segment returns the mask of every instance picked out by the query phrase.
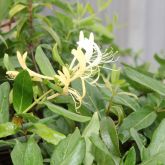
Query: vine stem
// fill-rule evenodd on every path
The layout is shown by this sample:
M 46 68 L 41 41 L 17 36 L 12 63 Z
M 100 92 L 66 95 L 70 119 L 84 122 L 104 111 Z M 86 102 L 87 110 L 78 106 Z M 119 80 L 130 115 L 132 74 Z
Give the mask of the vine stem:
M 54 90 L 52 89 L 49 90 L 37 99 L 27 108 L 25 109 L 23 113 L 26 113 L 38 103 L 45 97 Z
M 0 25 L 0 28 L 3 28 L 7 26 L 10 27 L 12 23 L 15 23 L 17 21 L 15 19 L 11 19 L 11 20 L 5 23 Z
M 33 21 L 33 1 L 31 0 L 29 0 L 28 10 L 29 12 L 29 36 L 32 37 L 34 32 Z M 32 61 L 34 65 L 36 72 L 40 73 L 39 72 L 39 70 L 36 63 L 34 55 L 34 46 L 32 40 L 30 40 L 30 43 L 28 45 L 29 51 L 31 55 L 32 59 Z

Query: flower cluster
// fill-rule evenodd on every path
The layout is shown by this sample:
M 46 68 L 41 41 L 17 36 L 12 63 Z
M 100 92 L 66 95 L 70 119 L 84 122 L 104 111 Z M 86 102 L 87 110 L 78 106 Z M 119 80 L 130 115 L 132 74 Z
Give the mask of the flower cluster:
M 89 38 L 84 37 L 84 35 L 82 31 L 80 31 L 79 40 L 77 43 L 77 48 L 72 50 L 71 52 L 73 56 L 73 58 L 69 66 L 63 66 L 62 70 L 57 70 L 58 74 L 57 74 L 52 77 L 47 76 L 39 74 L 31 70 L 27 67 L 26 62 L 27 52 L 22 55 L 18 51 L 17 53 L 17 57 L 20 64 L 23 69 L 27 70 L 34 81 L 42 81 L 43 79 L 52 80 L 58 79 L 59 83 L 60 86 L 63 87 L 63 93 L 61 94 L 70 94 L 72 97 L 74 101 L 77 108 L 81 105 L 83 97 L 85 96 L 86 90 L 85 85 L 85 81 L 86 81 L 91 84 L 96 83 L 99 78 L 100 72 L 100 66 L 101 68 L 103 64 L 109 63 L 113 61 L 113 51 L 112 51 L 108 53 L 102 53 L 99 47 L 94 41 L 94 36 L 91 32 Z M 77 79 L 80 79 L 82 84 L 82 95 L 76 90 L 72 88 L 71 87 L 71 82 L 72 82 Z M 19 72 L 17 71 L 7 71 L 7 76 L 8 74 L 10 78 L 15 78 Z M 48 99 L 52 99 L 60 94 L 55 93 L 54 95 L 48 97 Z M 93 77 L 97 77 L 94 80 Z

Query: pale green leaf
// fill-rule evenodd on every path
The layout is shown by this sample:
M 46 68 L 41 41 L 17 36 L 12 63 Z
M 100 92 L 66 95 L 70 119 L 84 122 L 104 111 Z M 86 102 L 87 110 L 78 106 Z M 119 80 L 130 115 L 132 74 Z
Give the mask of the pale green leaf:
M 10 71 L 14 71 L 15 69 L 13 65 L 13 63 L 8 54 L 5 54 L 3 60 L 4 65 L 7 70 Z
M 51 76 L 53 77 L 55 76 L 55 72 L 48 58 L 42 49 L 41 46 L 38 46 L 36 50 L 35 57 L 35 59 L 42 73 L 47 76 Z
M 13 164 L 14 165 L 24 165 L 24 156 L 26 149 L 27 144 L 26 143 L 22 143 L 17 140 L 15 145 L 11 153 L 11 157 Z
M 74 133 L 69 135 L 69 136 L 60 142 L 55 149 L 51 158 L 51 165 L 80 165 L 82 162 L 85 155 L 85 143 L 84 139 L 80 136 L 80 133 L 78 129 L 76 129 Z
M 42 156 L 41 151 L 38 145 L 35 141 L 34 138 L 30 137 L 27 143 L 26 150 L 24 153 L 24 164 L 22 165 L 43 165 L 43 160 Z
M 35 125 L 34 123 L 34 127 L 31 131 L 37 134 L 42 138 L 48 142 L 53 144 L 56 145 L 63 139 L 65 138 L 65 134 L 64 136 L 63 134 L 56 131 L 50 128 L 45 125 L 40 123 L 36 123 Z
M 0 123 L 4 123 L 9 121 L 9 98 L 10 86 L 8 82 L 4 82 L 4 83 L 0 85 Z
M 8 122 L 6 123 L 0 124 L 0 138 L 15 134 L 17 129 L 16 125 L 10 122 Z
M 90 140 L 89 141 L 89 137 L 93 134 L 97 134 L 98 136 L 99 132 L 100 126 L 98 115 L 98 114 L 99 113 L 95 112 L 92 117 L 92 118 L 89 123 L 84 130 L 82 136 L 85 137 L 86 147 L 86 152 L 84 160 L 84 164 L 87 165 L 91 165 L 94 159 L 94 156 L 90 153 L 92 153 L 92 144 Z
M 26 8 L 26 6 L 22 4 L 18 4 L 14 5 L 10 10 L 9 13 L 10 17 L 12 17 L 21 11 Z

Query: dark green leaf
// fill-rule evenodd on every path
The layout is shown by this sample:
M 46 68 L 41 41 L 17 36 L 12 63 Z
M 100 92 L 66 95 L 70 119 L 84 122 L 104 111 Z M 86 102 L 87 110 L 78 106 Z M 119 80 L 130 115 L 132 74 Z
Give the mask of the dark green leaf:
M 6 47 L 7 49 L 8 47 L 7 42 L 6 42 L 4 37 L 1 35 L 0 34 L 0 39 L 4 44 Z
M 103 142 L 105 143 L 107 147 L 110 151 L 112 153 L 117 156 L 120 156 L 119 145 L 119 141 L 116 129 L 116 127 L 112 119 L 108 117 L 105 118 L 104 117 L 101 121 L 100 126 L 100 131 Z
M 125 95 L 118 95 L 116 96 L 115 96 L 113 101 L 118 104 L 120 104 L 126 106 L 130 108 L 134 111 L 138 111 L 140 108 L 139 104 L 138 104 L 137 100 L 136 100 L 133 98 L 129 96 Z
M 124 71 L 125 71 L 127 77 L 136 82 L 156 92 L 161 95 L 165 96 L 165 85 L 159 81 L 143 74 L 137 71 L 136 71 L 133 69 L 126 67 Z
M 117 116 L 118 118 L 118 124 L 119 126 L 122 122 L 124 118 L 124 114 L 123 109 L 121 106 L 119 106 L 115 105 L 117 106 L 112 106 L 110 110 L 110 112 Z
M 131 162 L 131 165 L 136 165 L 136 153 L 134 147 L 132 147 L 128 152 L 125 160 L 124 165 L 130 165 Z
M 44 103 L 50 110 L 56 113 L 72 120 L 80 122 L 86 122 L 90 120 L 91 118 L 91 117 L 79 115 L 75 113 L 69 111 L 61 107 L 54 104 L 51 104 L 53 103 L 47 101 L 47 102 Z
M 13 89 L 13 102 L 14 108 L 17 113 L 17 114 L 22 113 L 23 113 L 26 108 L 31 105 L 33 97 L 32 81 L 31 80 L 29 73 L 25 70 L 24 70 L 20 72 L 15 79 Z
M 158 54 L 155 54 L 154 57 L 155 59 L 159 64 L 164 66 L 165 64 L 165 59 L 160 57 Z
M 141 157 L 143 157 L 143 152 L 145 152 L 146 148 L 144 147 L 141 137 L 140 139 L 140 134 L 138 134 L 138 132 L 133 128 L 131 128 L 130 131 L 130 133 L 132 137 L 135 141 L 139 149 Z
M 110 153 L 103 142 L 101 140 L 98 135 L 94 135 L 94 133 L 90 138 L 91 141 L 95 147 L 94 154 L 96 162 L 101 165 L 105 164 L 110 165 L 115 165 L 119 160 L 119 159 L 111 155 Z
M 124 119 L 122 124 L 119 130 L 119 136 L 121 141 L 124 142 L 130 137 L 130 130 L 131 128 L 135 128 L 136 130 L 140 130 L 149 126 L 154 122 L 157 116 L 155 112 L 147 109 L 141 109 L 141 110 L 134 112 L 129 115 Z

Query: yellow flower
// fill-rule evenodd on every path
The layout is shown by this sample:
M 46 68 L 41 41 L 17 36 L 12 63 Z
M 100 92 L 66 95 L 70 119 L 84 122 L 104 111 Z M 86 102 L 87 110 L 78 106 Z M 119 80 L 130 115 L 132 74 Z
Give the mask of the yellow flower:
M 35 81 L 42 81 L 42 79 L 53 80 L 55 79 L 52 77 L 42 75 L 35 72 L 29 69 L 26 64 L 27 52 L 25 52 L 22 56 L 18 50 L 17 52 L 17 58 L 21 67 L 25 70 L 27 70 L 29 74 L 33 79 Z M 13 79 L 17 76 L 19 72 L 17 71 L 7 71 L 6 73 L 9 77 Z

